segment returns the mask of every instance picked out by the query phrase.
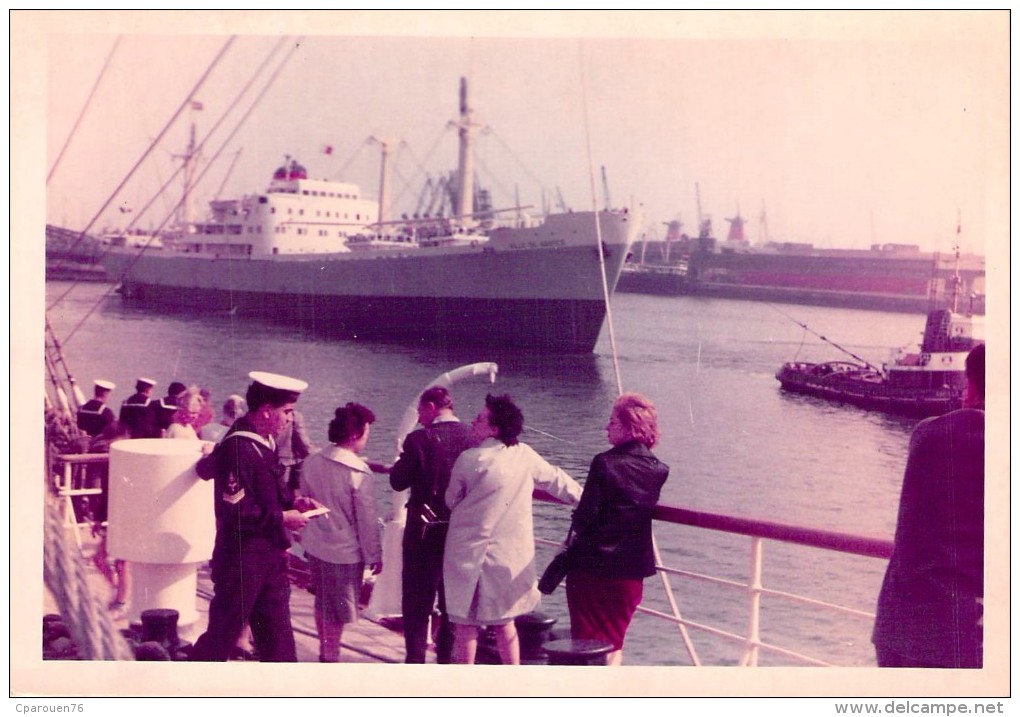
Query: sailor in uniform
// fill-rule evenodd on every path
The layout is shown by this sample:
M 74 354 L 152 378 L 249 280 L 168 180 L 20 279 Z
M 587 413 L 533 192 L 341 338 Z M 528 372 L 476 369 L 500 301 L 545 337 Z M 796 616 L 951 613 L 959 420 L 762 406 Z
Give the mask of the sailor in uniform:
M 229 658 L 245 625 L 250 625 L 259 659 L 268 662 L 294 662 L 297 658 L 289 605 L 290 587 L 287 552 L 291 532 L 300 530 L 309 521 L 301 513 L 315 504 L 308 499 L 295 498 L 283 479 L 284 469 L 275 452 L 275 439 L 293 418 L 294 405 L 307 384 L 300 380 L 272 373 L 252 372 L 246 398 L 249 412 L 236 420 L 221 440 L 195 467 L 200 478 L 213 479 L 217 530 L 210 571 L 216 593 L 210 603 L 208 628 L 195 644 L 192 661 L 224 661 Z
M 115 383 L 105 380 L 95 380 L 94 385 L 94 397 L 79 408 L 77 414 L 77 427 L 92 437 L 97 436 L 110 424 L 115 420 L 115 413 L 105 404 L 111 392 L 115 387 Z
M 128 427 L 131 438 L 150 438 L 157 437 L 152 420 L 153 416 L 151 408 L 152 401 L 151 394 L 156 382 L 151 379 L 142 377 L 138 379 L 135 385 L 135 393 L 123 402 L 120 409 L 119 420 Z
M 168 386 L 167 395 L 159 400 L 151 402 L 150 406 L 152 411 L 151 418 L 153 425 L 154 437 L 163 437 L 171 424 L 178 407 L 178 398 L 188 389 L 183 383 L 175 381 Z

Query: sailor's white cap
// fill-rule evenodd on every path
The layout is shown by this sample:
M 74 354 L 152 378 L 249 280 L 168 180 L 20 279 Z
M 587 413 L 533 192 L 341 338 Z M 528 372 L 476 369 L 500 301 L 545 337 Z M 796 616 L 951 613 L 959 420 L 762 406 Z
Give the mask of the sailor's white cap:
M 98 388 L 107 390 L 111 391 L 117 387 L 112 381 L 102 379 L 98 379 L 94 381 L 94 385 Z
M 137 383 L 146 385 L 152 387 L 156 385 L 156 381 L 150 378 L 141 377 L 137 379 Z
M 269 388 L 297 393 L 301 393 L 308 387 L 308 383 L 299 379 L 273 373 L 257 371 L 253 371 L 249 373 L 249 378 L 255 382 Z

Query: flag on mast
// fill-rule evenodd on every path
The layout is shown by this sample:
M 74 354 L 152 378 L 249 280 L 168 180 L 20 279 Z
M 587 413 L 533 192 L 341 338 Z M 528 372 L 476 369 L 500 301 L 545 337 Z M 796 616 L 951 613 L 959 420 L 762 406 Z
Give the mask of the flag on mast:
M 203 103 L 199 101 L 190 101 L 190 108 L 193 110 L 199 111 L 203 110 Z

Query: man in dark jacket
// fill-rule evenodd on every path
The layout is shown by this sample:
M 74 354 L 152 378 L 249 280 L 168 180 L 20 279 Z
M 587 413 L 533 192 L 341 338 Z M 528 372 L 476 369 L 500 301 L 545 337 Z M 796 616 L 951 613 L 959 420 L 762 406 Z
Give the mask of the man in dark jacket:
M 444 498 L 453 465 L 459 455 L 472 444 L 470 428 L 460 423 L 454 414 L 452 398 L 446 387 L 434 386 L 424 391 L 418 402 L 418 418 L 422 427 L 405 437 L 400 456 L 390 472 L 390 486 L 397 491 L 410 489 L 407 506 L 407 517 L 402 546 L 402 609 L 406 651 L 405 663 L 425 663 L 428 626 L 438 595 L 439 629 L 436 643 L 438 664 L 449 664 L 452 658 L 453 634 L 446 611 L 445 593 L 442 582 L 443 552 L 450 512 Z
M 217 530 L 210 572 L 216 592 L 210 604 L 208 630 L 197 640 L 191 658 L 197 661 L 226 661 L 231 654 L 245 625 L 250 625 L 260 660 L 268 662 L 296 662 L 296 647 L 289 609 L 290 590 L 287 551 L 291 543 L 290 534 L 308 523 L 283 480 L 283 469 L 271 442 L 292 418 L 296 399 L 308 385 L 303 381 L 271 373 L 254 372 L 246 396 L 249 412 L 237 420 L 208 456 L 200 460 L 196 468 L 200 477 L 215 480 L 215 511 Z
M 972 349 L 966 360 L 967 385 L 962 409 L 920 422 L 912 434 L 902 489 L 893 551 L 878 600 L 876 620 L 872 637 L 879 667 L 981 668 L 983 663 L 982 603 L 983 599 L 984 461 L 984 344 Z
M 171 424 L 178 407 L 178 398 L 188 389 L 183 383 L 175 381 L 168 386 L 167 395 L 158 401 L 153 401 L 150 405 L 152 411 L 151 418 L 155 438 L 162 438 Z

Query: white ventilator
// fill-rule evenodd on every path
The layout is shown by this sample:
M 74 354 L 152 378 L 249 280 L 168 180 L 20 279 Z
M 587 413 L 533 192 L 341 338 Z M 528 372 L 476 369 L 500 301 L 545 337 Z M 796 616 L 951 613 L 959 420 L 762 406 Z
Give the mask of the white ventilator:
M 391 503 L 391 514 L 384 527 L 383 540 L 383 571 L 375 581 L 369 603 L 364 613 L 367 618 L 373 620 L 401 616 L 402 537 L 406 522 L 406 490 L 393 495 Z M 435 386 L 451 387 L 457 380 L 482 375 L 488 376 L 490 383 L 494 383 L 498 369 L 497 364 L 490 362 L 481 362 L 463 366 L 442 374 L 424 387 L 416 396 L 405 412 L 398 430 L 396 445 L 398 457 L 405 437 L 416 427 L 418 399 L 425 389 Z
M 211 558 L 216 531 L 213 504 L 214 481 L 199 479 L 194 467 L 202 455 L 203 441 L 167 439 L 136 439 L 119 441 L 111 445 L 109 465 L 108 551 L 112 558 L 127 560 L 131 581 L 131 590 L 128 620 L 138 622 L 143 611 L 156 608 L 177 610 L 180 625 L 189 625 L 199 619 L 196 603 L 198 565 Z

